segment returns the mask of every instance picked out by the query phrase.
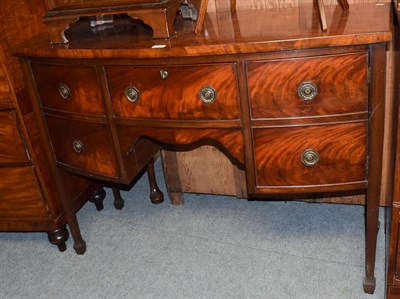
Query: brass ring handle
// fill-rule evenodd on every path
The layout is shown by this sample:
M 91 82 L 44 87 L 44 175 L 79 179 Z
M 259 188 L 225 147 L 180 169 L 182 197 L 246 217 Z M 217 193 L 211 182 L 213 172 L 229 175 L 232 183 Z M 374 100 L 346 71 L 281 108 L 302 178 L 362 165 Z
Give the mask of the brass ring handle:
M 316 150 L 312 149 L 307 149 L 302 153 L 301 157 L 301 161 L 304 165 L 308 167 L 312 167 L 316 165 L 318 163 L 319 159 L 319 154 Z
M 74 139 L 76 140 L 73 140 L 72 145 L 73 149 L 76 153 L 80 153 L 83 152 L 84 148 L 83 142 L 78 139 Z
M 318 94 L 318 89 L 316 84 L 312 82 L 302 82 L 298 88 L 298 95 L 302 100 L 307 101 L 313 100 Z
M 162 80 L 163 78 L 163 80 L 168 78 L 169 74 L 166 70 L 160 70 L 160 76 Z
M 136 102 L 139 98 L 140 97 L 140 93 L 138 89 L 137 88 L 133 86 L 130 86 L 126 88 L 124 94 L 128 101 L 132 102 Z
M 60 84 L 58 89 L 59 93 L 62 98 L 62 99 L 67 100 L 70 98 L 71 94 L 71 92 L 69 88 L 66 84 Z
M 217 92 L 216 91 L 212 86 L 205 86 L 207 87 L 203 87 L 200 91 L 199 96 L 202 102 L 207 103 L 211 103 L 215 101 Z

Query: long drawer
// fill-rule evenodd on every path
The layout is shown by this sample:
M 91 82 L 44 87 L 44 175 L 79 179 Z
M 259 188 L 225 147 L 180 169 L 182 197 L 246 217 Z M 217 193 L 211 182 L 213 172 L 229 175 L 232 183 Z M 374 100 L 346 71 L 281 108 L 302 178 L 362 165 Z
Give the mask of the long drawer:
M 115 115 L 121 117 L 131 117 L 147 119 L 162 119 L 191 120 L 202 119 L 206 120 L 223 119 L 239 119 L 240 113 L 235 64 L 222 64 L 214 65 L 205 65 L 165 66 L 154 67 L 145 66 L 106 66 L 106 71 L 112 104 Z

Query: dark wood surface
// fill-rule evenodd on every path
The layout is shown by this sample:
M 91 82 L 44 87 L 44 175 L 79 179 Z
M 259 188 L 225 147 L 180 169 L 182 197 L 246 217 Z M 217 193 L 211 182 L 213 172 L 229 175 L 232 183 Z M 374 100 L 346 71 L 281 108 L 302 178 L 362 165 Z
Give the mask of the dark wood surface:
M 28 164 L 30 161 L 30 157 L 29 157 L 24 145 L 25 141 L 21 131 L 18 118 L 16 112 L 13 110 L 7 110 L 3 111 L 0 111 L 0 117 L 1 121 L 0 126 L 0 162 L 2 165 L 15 163 Z
M 366 261 L 365 292 L 372 293 L 375 287 L 374 270 L 382 169 L 382 156 L 385 109 L 386 42 L 391 41 L 390 6 L 355 5 L 343 24 L 343 16 L 332 7 L 327 7 L 328 32 L 321 32 L 314 18 L 317 11 L 310 9 L 309 13 L 299 14 L 299 8 L 258 10 L 238 12 L 234 15 L 222 13 L 208 14 L 203 35 L 195 35 L 182 20 L 176 38 L 162 41 L 151 39 L 151 32 L 144 26 L 122 18 L 110 28 L 98 33 L 88 32 L 83 21 L 71 26 L 69 46 L 50 45 L 45 35 L 32 40 L 26 45 L 22 45 L 15 51 L 20 55 L 31 91 L 32 105 L 41 135 L 46 140 L 45 153 L 49 160 L 54 150 L 58 166 L 51 162 L 51 170 L 57 178 L 63 168 L 84 175 L 126 184 L 144 169 L 156 150 L 163 148 L 178 151 L 208 144 L 221 148 L 232 160 L 246 170 L 247 189 L 250 196 L 257 197 L 267 193 L 281 193 L 304 192 L 309 186 L 314 191 L 365 191 L 367 196 Z M 65 106 L 49 103 L 42 107 L 50 93 L 55 93 L 62 82 L 70 82 L 73 89 L 82 90 L 81 102 L 75 106 Z M 85 253 L 85 243 L 81 236 L 74 210 L 67 198 L 63 196 L 63 204 L 74 241 L 74 247 L 78 253 Z M 319 92 L 316 98 L 305 102 L 295 96 L 303 82 L 316 84 Z M 55 71 L 57 65 L 63 65 L 62 70 L 55 75 L 56 81 L 49 80 L 49 91 L 40 89 L 40 80 L 45 68 Z M 80 156 L 66 149 L 80 132 L 89 149 Z M 202 86 L 214 86 L 217 98 L 211 103 L 203 103 L 197 99 Z M 312 149 L 319 153 L 319 162 L 314 166 L 304 166 L 299 159 L 304 151 Z M 135 87 L 138 99 L 127 101 L 125 95 L 127 87 Z M 101 98 L 93 104 L 99 107 L 85 108 L 90 101 L 86 96 L 92 93 Z M 92 77 L 81 76 L 80 69 L 92 67 Z M 155 44 L 166 44 L 162 49 L 151 48 Z M 168 71 L 168 77 L 160 78 L 162 71 Z M 65 186 L 59 183 L 57 189 L 65 192 Z M 102 110 L 104 106 L 105 116 L 94 113 Z M 109 136 L 101 138 L 99 130 Z M 289 99 L 289 105 L 282 99 Z

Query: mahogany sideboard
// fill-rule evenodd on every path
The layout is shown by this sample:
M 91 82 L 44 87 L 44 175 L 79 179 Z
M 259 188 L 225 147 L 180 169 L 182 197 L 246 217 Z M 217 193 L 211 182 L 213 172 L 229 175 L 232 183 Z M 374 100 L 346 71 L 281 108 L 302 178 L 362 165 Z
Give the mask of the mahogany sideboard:
M 48 35 L 39 36 L 17 47 L 30 92 L 31 102 L 41 135 L 54 156 L 58 172 L 67 171 L 98 180 L 129 184 L 161 148 L 181 152 L 206 144 L 219 148 L 237 165 L 245 170 L 247 193 L 254 198 L 270 194 L 300 194 L 304 193 L 356 191 L 366 193 L 366 261 L 364 291 L 373 294 L 375 287 L 374 272 L 382 167 L 383 129 L 385 116 L 385 90 L 386 48 L 391 39 L 391 4 L 361 4 L 352 6 L 348 13 L 335 6 L 325 6 L 329 30 L 323 33 L 320 29 L 318 11 L 312 6 L 251 11 L 209 13 L 206 18 L 204 35 L 194 35 L 191 23 L 177 17 L 177 34 L 171 39 L 153 39 L 151 29 L 124 17 L 116 18 L 113 24 L 97 32 L 90 29 L 87 21 L 82 20 L 72 25 L 66 33 L 70 44 L 51 45 Z M 87 250 L 72 209 L 67 215 L 76 252 L 82 254 Z M 68 210 L 68 198 L 62 197 L 65 206 Z M 66 188 L 60 184 L 59 190 L 62 195 Z

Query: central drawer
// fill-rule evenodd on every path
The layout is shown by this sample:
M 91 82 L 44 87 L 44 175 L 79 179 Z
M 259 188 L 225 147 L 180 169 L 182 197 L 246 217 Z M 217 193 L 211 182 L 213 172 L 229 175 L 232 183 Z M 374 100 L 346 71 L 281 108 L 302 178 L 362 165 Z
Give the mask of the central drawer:
M 106 72 L 113 109 L 116 116 L 121 117 L 131 117 L 143 119 L 203 120 L 236 119 L 240 118 L 240 112 L 236 74 L 236 68 L 234 64 L 222 64 L 214 65 L 205 65 L 165 66 L 160 67 L 144 66 L 106 66 Z

